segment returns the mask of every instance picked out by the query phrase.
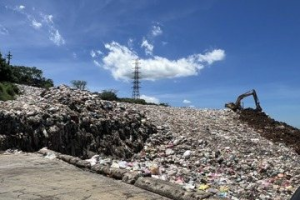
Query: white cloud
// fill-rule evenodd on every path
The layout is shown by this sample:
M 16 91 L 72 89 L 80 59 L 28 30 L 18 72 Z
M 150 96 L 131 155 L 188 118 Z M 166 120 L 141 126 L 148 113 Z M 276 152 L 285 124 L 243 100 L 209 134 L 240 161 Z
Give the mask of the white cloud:
M 223 60 L 225 58 L 225 54 L 224 50 L 218 49 L 216 50 L 214 50 L 203 55 L 199 55 L 198 58 L 199 62 L 207 62 L 208 64 L 212 64 L 214 62 L 218 60 Z
M 162 41 L 162 45 L 165 46 L 169 43 L 165 41 Z
M 48 37 L 54 44 L 58 46 L 66 44 L 64 39 L 57 28 L 56 28 L 54 23 L 53 20 L 53 15 L 48 15 L 41 12 L 36 11 L 36 10 L 33 6 L 32 11 L 32 13 L 26 12 L 25 10 L 25 6 L 21 5 L 13 8 L 12 7 L 6 6 L 7 9 L 10 9 L 19 13 L 25 16 L 29 22 L 29 25 L 35 29 L 40 29 L 45 30 L 41 33 L 44 33 L 49 34 Z
M 51 30 L 49 32 L 50 34 L 49 39 L 53 42 L 58 46 L 63 45 L 65 44 L 65 40 L 63 38 L 60 34 L 58 30 L 56 29 Z
M 162 34 L 163 32 L 159 26 L 158 25 L 154 25 L 153 27 L 152 25 L 152 32 L 151 30 L 152 36 L 158 36 Z
M 20 10 L 24 10 L 25 8 L 25 6 L 23 5 L 21 5 L 17 8 Z
M 53 20 L 53 15 L 49 15 L 41 13 L 40 14 L 43 19 L 43 22 L 47 25 L 48 31 L 50 35 L 49 38 L 55 45 L 60 46 L 65 44 L 65 40 L 64 39 L 57 28 L 56 28 L 54 23 Z
M 34 19 L 31 21 L 33 27 L 36 29 L 40 29 L 42 27 L 42 23 L 38 22 Z
M 183 102 L 185 104 L 190 104 L 191 102 L 191 101 L 184 99 Z
M 90 53 L 91 57 L 94 58 L 96 57 L 96 52 L 93 50 L 91 50 Z
M 29 12 L 25 11 L 25 7 L 24 5 L 21 5 L 17 6 L 13 8 L 12 8 L 8 6 L 5 8 L 10 9 L 19 13 L 25 16 L 29 22 L 29 25 L 35 29 L 40 29 L 42 27 L 42 23 L 37 21 L 33 15 L 28 13 Z M 43 19 L 39 20 L 42 21 L 42 20 Z
M 90 56 L 93 58 L 95 58 L 103 54 L 102 51 L 98 50 L 91 50 L 90 52 Z
M 94 60 L 93 61 L 93 62 L 96 66 L 101 67 L 102 66 L 98 61 Z
M 131 49 L 133 49 L 134 40 L 131 38 L 129 38 L 127 42 L 128 47 Z
M 147 96 L 145 95 L 141 95 L 140 98 L 145 100 L 146 102 L 151 103 L 159 104 L 160 102 L 158 98 Z
M 104 69 L 111 70 L 112 74 L 115 79 L 121 79 L 126 80 L 132 77 L 132 66 L 133 60 L 137 59 L 138 57 L 135 53 L 131 51 L 126 47 L 121 45 L 116 42 L 113 42 L 109 44 L 105 44 L 105 48 L 109 50 L 110 51 L 107 56 L 103 57 L 102 62 L 103 60 L 103 65 Z M 102 66 L 97 64 L 96 64 L 98 66 Z
M 147 80 L 155 80 L 167 78 L 185 77 L 188 76 L 197 75 L 205 66 L 205 64 L 212 64 L 217 61 L 223 60 L 225 57 L 225 51 L 220 49 L 216 49 L 211 51 L 204 54 L 196 54 L 175 60 L 170 60 L 163 57 L 155 56 L 151 58 L 145 59 L 139 59 L 140 66 L 141 78 Z M 133 61 L 138 58 L 138 55 L 125 46 L 123 46 L 116 42 L 112 42 L 108 44 L 105 44 L 105 48 L 109 51 L 107 55 L 102 58 L 102 64 L 96 66 L 102 66 L 105 70 L 110 70 L 113 76 L 117 80 L 128 80 L 132 78 L 133 65 Z
M 9 33 L 9 32 L 4 26 L 0 24 L 0 34 L 3 35 L 8 35 Z
M 142 47 L 146 48 L 145 49 L 145 54 L 148 55 L 152 55 L 154 47 L 153 45 L 149 43 L 146 39 L 143 39 L 141 46 Z
M 43 19 L 49 23 L 53 23 L 51 24 L 55 23 L 53 21 L 53 15 L 41 15 L 45 18 Z

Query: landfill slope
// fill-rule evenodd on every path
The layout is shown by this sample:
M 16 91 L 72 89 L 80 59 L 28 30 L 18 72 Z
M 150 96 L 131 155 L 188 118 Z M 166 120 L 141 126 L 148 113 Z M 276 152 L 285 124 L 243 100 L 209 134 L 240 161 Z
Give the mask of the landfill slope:
M 251 124 L 251 120 L 257 117 L 252 115 L 244 120 L 241 114 L 228 110 L 179 108 L 150 105 L 140 105 L 103 101 L 98 96 L 87 91 L 73 90 L 65 86 L 44 90 L 26 86 L 20 86 L 23 93 L 16 101 L 0 102 L 0 148 L 22 147 L 26 150 L 34 150 L 43 145 L 51 149 L 63 153 L 88 158 L 94 155 L 97 156 L 90 159 L 92 165 L 98 164 L 133 171 L 142 175 L 177 184 L 186 190 L 196 192 L 209 194 L 211 199 L 263 199 L 281 200 L 289 199 L 294 191 L 300 186 L 300 157 L 293 148 L 298 145 L 297 141 L 291 145 L 283 140 L 270 140 L 264 137 L 266 127 L 260 128 L 255 127 Z M 283 126 L 274 124 L 274 129 L 283 129 Z M 253 124 L 265 124 L 258 121 Z M 268 134 L 273 134 L 270 130 Z
M 150 171 L 153 166 L 159 166 L 159 172 L 151 177 L 153 177 L 177 183 L 188 190 L 212 192 L 214 197 L 234 199 L 274 199 L 281 200 L 290 199 L 291 195 L 300 185 L 300 158 L 293 148 L 286 145 L 283 140 L 276 140 L 272 141 L 266 138 L 263 131 L 251 126 L 250 123 L 245 121 L 240 114 L 227 109 L 217 110 L 209 109 L 169 108 L 150 106 L 142 106 L 134 105 L 145 112 L 151 122 L 156 125 L 158 129 L 158 133 L 150 136 L 142 152 L 136 155 L 133 161 L 142 165 L 149 166 Z M 299 145 L 299 141 L 295 135 L 295 146 Z M 278 124 L 274 122 L 273 129 L 278 129 Z M 265 114 L 259 119 L 269 118 Z M 263 121 L 255 123 L 263 125 Z M 287 125 L 283 125 L 289 129 L 291 128 Z
M 246 110 L 242 110 L 239 114 L 240 115 L 239 119 L 245 122 L 255 129 L 257 131 L 264 137 L 274 142 L 280 142 L 284 143 L 292 148 L 299 154 L 300 154 L 300 130 L 287 124 L 286 123 L 277 121 L 273 119 L 265 113 L 263 112 L 257 112 L 256 110 L 252 109 L 244 109 Z

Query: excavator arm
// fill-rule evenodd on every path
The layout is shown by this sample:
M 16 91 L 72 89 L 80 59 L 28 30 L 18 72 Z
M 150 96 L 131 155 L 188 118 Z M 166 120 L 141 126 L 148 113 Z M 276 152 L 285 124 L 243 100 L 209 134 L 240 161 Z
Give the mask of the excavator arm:
M 232 102 L 228 103 L 225 104 L 225 107 L 229 108 L 235 111 L 238 110 L 242 110 L 241 101 L 244 98 L 252 95 L 254 99 L 256 106 L 256 110 L 258 111 L 262 111 L 262 108 L 260 107 L 260 103 L 255 90 L 254 89 L 252 90 L 247 92 L 243 94 L 238 97 L 235 103 Z

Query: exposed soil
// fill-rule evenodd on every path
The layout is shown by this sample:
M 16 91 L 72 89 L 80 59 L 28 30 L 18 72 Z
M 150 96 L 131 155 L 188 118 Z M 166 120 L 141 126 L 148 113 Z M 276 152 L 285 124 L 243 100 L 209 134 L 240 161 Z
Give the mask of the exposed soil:
M 283 122 L 279 122 L 271 118 L 263 112 L 259 112 L 253 109 L 249 108 L 250 109 L 245 109 L 241 111 L 240 112 L 240 120 L 245 122 L 247 123 L 264 137 L 274 142 L 278 142 L 285 143 L 287 146 L 292 147 L 300 156 L 300 130 L 287 124 Z

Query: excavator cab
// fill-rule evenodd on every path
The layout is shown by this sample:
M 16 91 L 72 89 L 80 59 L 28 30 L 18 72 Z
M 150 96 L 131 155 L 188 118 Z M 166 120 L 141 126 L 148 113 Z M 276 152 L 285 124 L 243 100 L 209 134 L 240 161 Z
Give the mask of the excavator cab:
M 262 111 L 262 109 L 260 105 L 260 103 L 255 90 L 254 89 L 252 90 L 247 92 L 243 94 L 238 97 L 235 103 L 233 102 L 227 103 L 226 102 L 225 107 L 230 109 L 234 111 L 241 110 L 243 109 L 241 105 L 241 100 L 246 97 L 252 95 L 254 99 L 256 106 L 256 110 L 258 111 Z

